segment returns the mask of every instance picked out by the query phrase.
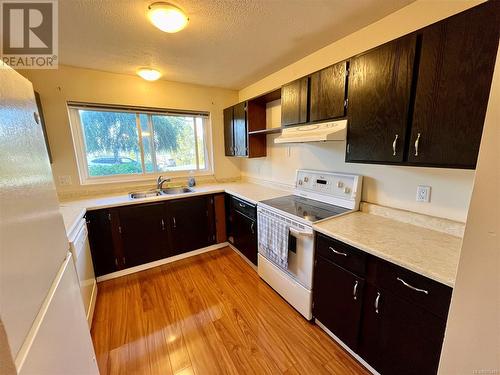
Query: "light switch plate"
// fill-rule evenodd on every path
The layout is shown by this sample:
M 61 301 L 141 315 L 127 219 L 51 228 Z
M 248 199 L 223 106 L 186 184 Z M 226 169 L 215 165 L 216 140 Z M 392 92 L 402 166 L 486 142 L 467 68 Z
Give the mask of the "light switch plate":
M 430 186 L 426 186 L 420 185 L 417 188 L 416 201 L 419 202 L 430 202 L 431 187 Z

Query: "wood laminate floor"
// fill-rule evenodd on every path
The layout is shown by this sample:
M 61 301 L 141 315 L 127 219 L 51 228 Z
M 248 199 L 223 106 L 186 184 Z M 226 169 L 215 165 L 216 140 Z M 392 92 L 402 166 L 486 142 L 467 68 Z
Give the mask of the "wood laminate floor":
M 92 335 L 101 375 L 113 374 L 240 374 L 368 374 L 359 364 L 315 325 L 308 322 L 271 289 L 243 259 L 228 247 L 134 274 L 100 283 L 92 330 Z

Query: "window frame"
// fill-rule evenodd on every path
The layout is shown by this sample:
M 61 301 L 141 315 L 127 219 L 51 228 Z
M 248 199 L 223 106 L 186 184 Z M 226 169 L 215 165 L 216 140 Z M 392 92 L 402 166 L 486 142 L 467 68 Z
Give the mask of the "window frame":
M 80 182 L 81 185 L 89 185 L 141 181 L 156 180 L 160 175 L 172 178 L 180 178 L 192 176 L 213 176 L 213 149 L 212 134 L 211 113 L 207 112 L 159 109 L 157 108 L 118 106 L 113 106 L 98 104 L 78 103 L 68 102 L 67 107 L 75 154 Z M 119 174 L 104 176 L 90 176 L 89 173 L 87 155 L 84 135 L 79 110 L 119 112 L 127 112 L 136 114 L 136 124 L 138 132 L 138 145 L 141 158 L 140 162 L 142 166 L 142 173 L 132 174 Z M 199 156 L 198 152 L 198 141 L 197 134 L 196 117 L 202 118 L 204 130 L 203 141 L 205 145 L 204 151 L 205 155 L 205 169 L 156 172 L 146 172 L 145 168 L 143 140 L 140 119 L 140 114 L 146 114 L 152 130 L 154 131 L 151 116 L 156 115 L 164 115 L 190 117 L 194 117 L 195 148 L 197 164 Z M 152 152 L 153 161 L 156 159 L 156 151 Z

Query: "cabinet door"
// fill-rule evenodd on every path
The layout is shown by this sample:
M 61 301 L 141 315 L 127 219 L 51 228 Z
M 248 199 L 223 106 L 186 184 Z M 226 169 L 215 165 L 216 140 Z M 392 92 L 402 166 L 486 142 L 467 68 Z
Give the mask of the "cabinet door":
M 248 150 L 247 140 L 248 136 L 247 127 L 246 102 L 242 102 L 234 106 L 233 124 L 234 138 L 235 156 L 247 156 Z
M 225 156 L 234 156 L 234 148 L 233 125 L 233 106 L 228 108 L 224 109 L 223 113 L 224 123 L 224 136 L 225 152 Z
M 111 212 L 108 210 L 97 210 L 95 211 L 88 211 L 86 214 L 88 233 L 89 231 L 89 241 L 94 269 L 95 275 L 99 276 L 114 272 L 117 270 L 117 259 L 115 255 L 112 233 L 112 223 Z
M 324 69 L 311 75 L 310 82 L 310 121 L 321 121 L 345 116 L 346 73 L 346 62 L 342 62 Z
M 305 77 L 287 84 L 282 87 L 281 102 L 281 122 L 282 126 L 296 125 L 308 122 L 309 83 L 309 77 Z
M 314 273 L 313 302 L 314 304 L 313 315 L 333 333 L 352 349 L 356 350 L 359 331 L 364 280 L 341 268 L 329 261 L 321 257 L 317 257 Z
M 348 116 L 349 120 L 346 161 L 389 162 L 402 162 L 404 150 L 410 105 L 410 96 L 415 56 L 416 35 L 409 35 L 395 40 L 353 58 L 350 63 L 350 68 L 348 94 Z
M 436 374 L 437 372 L 445 328 L 445 321 L 429 312 L 403 299 L 383 290 L 368 287 L 366 295 L 359 354 L 378 371 L 385 375 L 398 374 L 419 375 Z
M 492 1 L 425 28 L 422 32 L 422 44 L 408 161 L 416 164 L 454 167 L 475 168 L 488 101 L 499 38 L 500 9 L 498 2 Z
M 214 224 L 210 222 L 213 215 L 208 211 L 213 210 L 213 197 L 200 196 L 198 197 L 185 198 L 167 202 L 166 207 L 167 211 L 169 234 L 169 238 L 173 255 L 179 254 L 209 246 L 215 242 Z
M 119 210 L 124 260 L 124 267 L 131 267 L 161 259 L 170 255 L 168 249 L 165 210 L 163 202 L 153 204 L 145 204 L 120 207 Z
M 234 246 L 248 259 L 254 264 L 257 265 L 257 234 L 256 221 L 250 218 L 235 209 L 233 215 Z

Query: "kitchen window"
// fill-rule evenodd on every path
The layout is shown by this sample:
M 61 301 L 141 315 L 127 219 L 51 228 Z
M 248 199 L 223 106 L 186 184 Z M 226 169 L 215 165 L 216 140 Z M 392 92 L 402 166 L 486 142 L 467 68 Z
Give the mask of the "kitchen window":
M 83 184 L 128 181 L 153 178 L 160 174 L 173 177 L 181 177 L 189 174 L 200 175 L 212 174 L 210 128 L 209 114 L 189 111 L 173 111 L 142 108 L 68 103 L 72 131 L 81 182 Z

